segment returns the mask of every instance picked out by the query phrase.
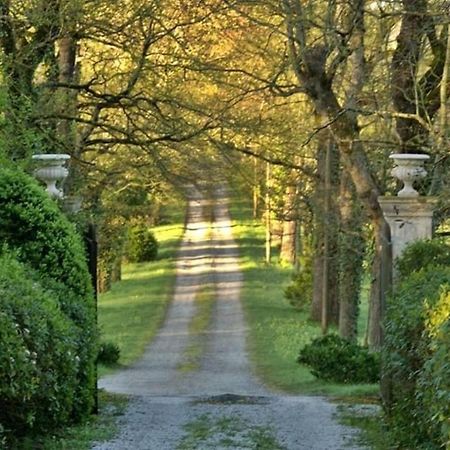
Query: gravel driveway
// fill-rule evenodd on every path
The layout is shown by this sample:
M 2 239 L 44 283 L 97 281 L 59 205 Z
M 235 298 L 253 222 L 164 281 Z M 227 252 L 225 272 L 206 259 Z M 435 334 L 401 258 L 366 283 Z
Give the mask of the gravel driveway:
M 338 424 L 334 418 L 336 407 L 320 397 L 279 395 L 270 391 L 257 380 L 251 370 L 245 346 L 246 327 L 239 298 L 242 277 L 238 264 L 238 249 L 232 236 L 225 190 L 218 187 L 212 206 L 193 188 L 189 196 L 188 217 L 185 234 L 178 254 L 176 283 L 174 297 L 161 330 L 140 361 L 127 369 L 101 380 L 100 387 L 112 392 L 129 394 L 131 398 L 127 412 L 121 419 L 121 431 L 116 439 L 95 446 L 94 450 L 158 450 L 247 449 L 288 450 L 305 449 L 314 450 L 359 448 L 350 443 L 356 431 Z M 185 353 L 194 338 L 188 328 L 196 312 L 196 295 L 206 284 L 214 286 L 215 300 L 212 318 L 208 327 L 202 334 L 204 349 L 197 370 L 189 371 L 180 370 Z M 214 211 L 212 224 L 205 220 L 205 211 Z

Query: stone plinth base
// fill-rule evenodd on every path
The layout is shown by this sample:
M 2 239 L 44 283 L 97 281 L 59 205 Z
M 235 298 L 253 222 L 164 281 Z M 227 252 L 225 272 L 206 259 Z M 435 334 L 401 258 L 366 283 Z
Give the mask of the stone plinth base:
M 392 254 L 394 262 L 408 244 L 418 240 L 427 239 L 432 237 L 432 224 L 433 212 L 437 199 L 433 197 L 379 197 L 379 201 L 385 217 L 391 229 Z

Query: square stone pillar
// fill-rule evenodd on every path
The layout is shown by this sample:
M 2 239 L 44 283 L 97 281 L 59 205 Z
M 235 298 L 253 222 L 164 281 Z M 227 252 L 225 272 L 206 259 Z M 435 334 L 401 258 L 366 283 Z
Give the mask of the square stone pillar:
M 428 239 L 432 237 L 433 228 L 432 226 L 433 212 L 437 199 L 433 197 L 406 197 L 382 196 L 379 200 L 384 216 L 390 227 L 391 231 L 392 254 L 394 265 L 396 260 L 400 255 L 408 244 L 418 240 Z

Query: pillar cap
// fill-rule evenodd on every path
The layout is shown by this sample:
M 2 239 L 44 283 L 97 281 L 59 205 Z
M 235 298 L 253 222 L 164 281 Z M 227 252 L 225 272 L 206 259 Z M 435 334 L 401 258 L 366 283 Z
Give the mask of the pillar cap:
M 430 216 L 433 212 L 435 206 L 438 202 L 438 197 L 427 197 L 423 196 L 415 197 L 381 196 L 378 198 L 381 207 L 385 216 L 407 216 L 411 217 Z

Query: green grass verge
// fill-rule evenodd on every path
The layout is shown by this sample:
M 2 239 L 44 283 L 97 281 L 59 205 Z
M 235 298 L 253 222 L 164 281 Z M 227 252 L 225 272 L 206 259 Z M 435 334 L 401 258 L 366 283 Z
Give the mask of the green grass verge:
M 153 230 L 159 243 L 159 258 L 154 262 L 124 265 L 121 281 L 114 284 L 109 292 L 99 295 L 98 318 L 102 341 L 110 341 L 116 343 L 121 349 L 119 364 L 113 368 L 99 365 L 99 376 L 104 375 L 118 368 L 129 365 L 138 359 L 143 353 L 146 347 L 156 333 L 164 317 L 171 296 L 175 278 L 175 262 L 174 258 L 185 226 L 181 223 L 155 227 Z
M 314 338 L 321 335 L 319 324 L 309 322 L 308 313 L 295 311 L 283 296 L 283 288 L 289 284 L 291 275 L 291 268 L 279 266 L 276 262 L 277 256 L 274 248 L 274 263 L 269 266 L 264 262 L 264 229 L 263 225 L 251 219 L 251 209 L 242 201 L 235 198 L 232 202 L 230 210 L 233 221 L 233 233 L 240 247 L 241 259 L 241 266 L 244 276 L 242 299 L 247 321 L 250 327 L 248 341 L 251 358 L 260 377 L 271 387 L 282 392 L 310 394 L 322 394 L 341 397 L 376 396 L 379 390 L 378 385 L 367 384 L 347 385 L 326 382 L 316 379 L 309 371 L 307 367 L 296 363 L 299 350 Z M 361 317 L 361 324 L 365 323 L 365 318 Z
M 21 443 L 20 450 L 33 450 L 37 449 L 50 450 L 87 450 L 92 448 L 92 443 L 106 441 L 114 437 L 117 432 L 117 418 L 124 413 L 127 403 L 126 397 L 122 395 L 112 394 L 100 391 L 99 396 L 99 414 L 91 416 L 85 423 L 65 428 L 60 434 L 57 433 L 50 436 L 29 438 L 27 441 Z
M 353 444 L 374 450 L 380 450 L 393 449 L 398 448 L 392 443 L 391 443 L 389 431 L 384 422 L 381 411 L 379 412 L 361 410 L 361 405 L 357 405 L 355 410 L 355 405 L 348 404 L 338 405 L 339 419 L 342 424 L 360 429 L 361 433 L 355 437 Z

